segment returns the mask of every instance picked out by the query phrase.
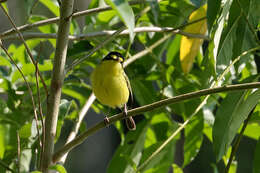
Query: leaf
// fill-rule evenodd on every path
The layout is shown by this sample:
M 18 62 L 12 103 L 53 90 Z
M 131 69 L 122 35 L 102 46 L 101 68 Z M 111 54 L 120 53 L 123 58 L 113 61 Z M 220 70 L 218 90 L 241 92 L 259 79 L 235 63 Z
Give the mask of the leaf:
M 207 17 L 208 30 L 210 31 L 217 17 L 218 12 L 219 13 L 221 2 L 221 0 L 208 0 L 208 4 Z
M 85 53 L 93 48 L 93 47 L 90 43 L 90 42 L 86 40 L 83 40 L 78 42 L 74 44 L 73 43 L 73 47 L 68 49 L 67 57 L 68 56 L 78 56 L 83 53 Z
M 142 151 L 144 146 L 144 142 L 146 137 L 147 126 L 147 122 L 141 122 L 143 123 L 138 123 L 137 126 L 136 131 L 132 132 L 131 131 L 127 133 L 124 144 L 119 146 L 112 159 L 109 164 L 109 166 L 107 170 L 108 173 L 113 173 L 117 172 L 124 173 L 129 173 L 134 171 L 139 163 L 142 155 Z
M 24 125 L 20 128 L 19 133 L 20 138 L 25 138 L 26 139 L 30 137 L 31 135 L 31 129 L 32 125 L 33 124 L 29 123 Z
M 56 5 L 55 5 L 54 1 L 50 0 L 40 0 L 41 3 L 45 6 L 56 16 L 60 16 L 59 13 L 60 11 L 58 6 Z
M 258 90 L 250 94 L 244 101 L 245 94 L 247 93 L 246 91 L 242 92 L 237 92 L 228 94 L 226 98 L 223 101 L 216 114 L 216 117 L 215 122 L 213 128 L 213 143 L 214 149 L 216 156 L 217 161 L 219 161 L 226 152 L 235 136 L 240 126 L 247 117 L 251 111 L 257 103 L 260 98 L 260 90 Z
M 124 22 L 128 29 L 130 34 L 130 41 L 132 42 L 134 39 L 134 33 L 135 23 L 135 19 L 133 11 L 131 7 L 126 0 L 106 0 L 107 3 L 116 11 L 123 22 Z
M 203 137 L 203 126 L 204 120 L 202 114 L 198 115 L 186 126 L 185 130 L 185 134 L 184 153 L 184 161 L 182 166 L 183 168 L 187 165 L 195 158 L 199 151 L 200 147 L 202 143 Z
M 231 61 L 245 51 L 249 49 L 257 46 L 257 44 L 251 31 L 250 30 L 248 25 L 244 17 L 240 7 L 237 1 L 233 1 L 235 2 L 231 4 L 229 18 L 228 23 L 223 32 L 221 36 L 221 41 L 220 39 L 218 54 L 216 58 L 216 68 L 218 74 L 222 73 L 225 68 L 229 65 Z M 248 14 L 252 13 L 251 8 L 250 10 L 250 5 L 253 5 L 254 1 L 250 0 L 249 2 L 241 1 L 241 6 L 243 6 L 243 10 L 245 14 L 249 16 L 248 20 L 252 20 L 252 16 Z
M 174 39 L 173 39 L 171 44 L 169 45 L 169 49 L 168 47 L 166 58 L 167 56 L 166 64 L 170 64 L 169 65 L 174 63 L 174 60 L 179 52 L 180 48 L 180 41 L 182 37 L 180 35 L 176 35 Z
M 173 164 L 172 166 L 173 170 L 173 173 L 183 173 L 183 171 L 177 164 Z
M 6 144 L 5 134 L 7 134 L 5 129 L 5 125 L 0 124 L 0 159 L 3 159 L 4 154 L 5 150 L 5 142 Z
M 255 148 L 254 156 L 253 167 L 253 173 L 259 173 L 260 171 L 260 163 L 259 165 L 260 161 L 260 138 L 259 138 Z
M 194 38 L 190 38 L 186 36 L 182 36 L 181 40 L 180 51 L 180 58 L 182 69 L 185 74 L 189 73 L 191 69 L 195 58 L 198 53 L 200 47 L 203 41 L 202 39 Z M 199 34 L 205 34 L 207 30 L 207 19 L 200 21 L 186 27 L 185 27 L 184 31 L 188 33 Z M 207 7 L 206 3 L 205 5 L 194 11 L 190 16 L 188 22 L 191 22 L 199 19 L 206 16 Z
M 66 169 L 61 165 L 59 164 L 57 164 L 52 166 L 48 169 L 58 171 L 60 173 L 67 173 Z

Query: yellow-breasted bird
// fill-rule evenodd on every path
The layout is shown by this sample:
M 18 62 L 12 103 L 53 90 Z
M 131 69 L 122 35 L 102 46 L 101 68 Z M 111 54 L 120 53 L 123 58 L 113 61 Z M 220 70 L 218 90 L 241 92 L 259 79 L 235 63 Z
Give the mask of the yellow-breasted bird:
M 124 71 L 123 67 L 124 57 L 118 52 L 111 52 L 106 56 L 105 56 L 101 62 L 94 70 L 91 75 L 91 79 L 92 87 L 94 93 L 99 102 L 112 108 L 120 108 L 124 107 L 123 113 L 126 117 L 127 114 L 127 108 L 126 104 L 128 101 L 130 94 L 132 97 L 132 92 L 129 80 L 127 76 Z M 126 123 L 129 130 L 135 130 L 136 126 L 134 121 L 132 117 L 126 118 Z

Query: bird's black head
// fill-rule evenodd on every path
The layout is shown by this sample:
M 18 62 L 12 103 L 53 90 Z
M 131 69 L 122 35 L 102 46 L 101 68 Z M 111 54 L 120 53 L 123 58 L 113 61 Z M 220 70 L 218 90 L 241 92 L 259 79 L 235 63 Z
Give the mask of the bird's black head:
M 123 63 L 124 62 L 124 58 L 122 54 L 118 52 L 114 51 L 112 52 L 109 53 L 109 54 L 104 57 L 102 61 L 111 60 L 117 61 L 121 63 Z

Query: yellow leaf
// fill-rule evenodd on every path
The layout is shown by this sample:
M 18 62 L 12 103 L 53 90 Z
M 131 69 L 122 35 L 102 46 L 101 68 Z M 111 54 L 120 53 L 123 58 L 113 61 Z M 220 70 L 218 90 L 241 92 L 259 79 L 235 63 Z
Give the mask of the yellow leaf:
M 189 73 L 191 69 L 195 58 L 198 53 L 200 47 L 203 41 L 202 39 L 187 37 L 188 36 L 183 36 L 181 37 L 180 54 L 180 58 L 182 69 L 185 74 Z M 207 22 L 205 18 L 204 20 L 195 23 L 186 27 L 185 27 L 184 31 L 188 33 L 197 34 L 205 34 L 207 30 Z M 207 6 L 207 4 L 205 4 L 205 5 L 194 11 L 190 16 L 188 21 L 189 23 L 193 21 L 197 20 L 206 16 Z

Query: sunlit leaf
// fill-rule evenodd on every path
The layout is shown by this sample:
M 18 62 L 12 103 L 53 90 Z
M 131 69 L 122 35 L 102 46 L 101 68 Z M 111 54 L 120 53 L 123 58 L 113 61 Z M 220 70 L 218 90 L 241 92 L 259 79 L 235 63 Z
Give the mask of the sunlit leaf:
M 40 0 L 40 2 L 48 8 L 55 16 L 59 16 L 59 8 L 56 3 L 55 5 L 55 2 L 57 1 L 47 0 Z

